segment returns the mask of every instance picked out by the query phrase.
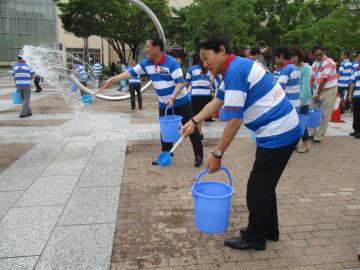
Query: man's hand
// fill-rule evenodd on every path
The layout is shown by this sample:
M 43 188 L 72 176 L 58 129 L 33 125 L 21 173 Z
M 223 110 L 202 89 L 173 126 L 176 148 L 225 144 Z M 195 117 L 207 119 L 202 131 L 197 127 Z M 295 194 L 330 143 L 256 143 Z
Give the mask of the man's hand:
M 211 155 L 208 159 L 205 164 L 205 168 L 207 168 L 209 173 L 214 173 L 218 171 L 220 169 L 221 165 L 221 159 L 219 158 L 217 158 Z
M 195 131 L 196 127 L 196 126 L 191 120 L 189 121 L 182 127 L 182 132 L 181 130 L 182 136 L 184 136 L 185 138 L 192 134 Z
M 106 81 L 102 88 L 101 87 L 100 91 L 104 91 L 102 90 L 109 88 L 112 84 L 113 86 L 114 81 L 113 83 L 113 78 L 115 77 L 112 77 L 107 80 Z
M 319 95 L 314 95 L 312 98 L 312 99 L 315 104 L 319 103 Z
M 352 102 L 353 98 L 353 94 L 351 93 L 349 93 L 348 98 L 349 102 Z
M 168 107 L 172 107 L 174 105 L 174 101 L 173 98 L 169 98 L 166 102 L 166 103 Z

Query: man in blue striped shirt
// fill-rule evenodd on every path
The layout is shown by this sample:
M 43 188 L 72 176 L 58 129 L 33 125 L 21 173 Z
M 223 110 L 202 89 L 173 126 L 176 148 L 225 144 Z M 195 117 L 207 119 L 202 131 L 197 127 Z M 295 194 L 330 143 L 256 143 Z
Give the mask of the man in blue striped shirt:
M 196 130 L 197 124 L 201 122 L 224 105 L 228 118 L 222 137 L 205 164 L 210 173 L 218 171 L 221 165 L 221 160 L 225 151 L 229 146 L 237 133 L 242 123 L 252 131 L 256 133 L 256 140 L 257 146 L 255 162 L 247 185 L 247 203 L 249 211 L 249 219 L 247 227 L 240 229 L 240 237 L 232 238 L 225 240 L 225 245 L 242 250 L 249 249 L 262 250 L 266 248 L 266 239 L 278 241 L 279 235 L 276 196 L 275 190 L 279 179 L 301 135 L 301 130 L 297 113 L 295 109 L 289 101 L 284 91 L 278 83 L 274 84 L 274 76 L 259 63 L 250 59 L 235 56 L 223 39 L 215 37 L 200 43 L 200 55 L 205 67 L 209 69 L 213 74 L 223 74 L 223 82 L 216 96 L 203 110 L 183 126 L 183 134 L 187 136 Z
M 277 81 L 285 92 L 287 97 L 290 101 L 296 110 L 299 111 L 300 107 L 300 73 L 298 69 L 292 62 L 290 53 L 288 47 L 284 46 L 280 46 L 274 49 L 274 53 L 275 59 L 275 63 L 281 68 L 279 76 Z
M 350 83 L 349 97 L 349 101 L 352 102 L 353 108 L 353 126 L 354 132 L 350 133 L 350 136 L 354 136 L 355 138 L 360 139 L 360 51 L 357 51 L 356 54 L 351 75 Z
M 102 66 L 99 62 L 98 59 L 94 65 L 93 64 L 93 69 L 95 74 L 98 79 L 99 83 L 103 82 L 102 81 Z
M 130 80 L 129 81 L 129 88 L 131 104 L 131 109 L 134 110 L 135 110 L 135 91 L 137 96 L 138 101 L 138 105 L 139 109 L 142 109 L 142 101 L 141 86 L 140 75 L 135 75 L 137 76 L 132 76 Z M 135 60 L 131 60 L 130 65 L 128 68 L 128 70 L 134 68 L 136 65 L 137 64 Z
M 145 74 L 148 74 L 152 82 L 158 97 L 159 105 L 159 116 L 165 115 L 165 110 L 167 106 L 174 108 L 174 113 L 183 117 L 182 120 L 183 124 L 185 123 L 193 117 L 193 113 L 186 88 L 184 84 L 185 83 L 182 71 L 179 63 L 172 56 L 165 54 L 163 41 L 158 37 L 152 37 L 147 40 L 145 47 L 145 51 L 148 57 L 134 67 L 116 76 L 109 78 L 101 89 L 96 93 L 98 93 L 111 86 L 112 84 L 117 83 L 121 80 L 127 80 L 134 76 Z M 203 161 L 203 148 L 199 132 L 197 129 L 190 137 L 195 157 L 194 165 L 199 168 Z M 162 146 L 162 151 L 170 151 L 172 147 L 173 143 L 164 143 L 161 138 Z M 154 165 L 158 165 L 155 159 L 152 163 Z
M 30 116 L 32 116 L 32 110 L 30 106 L 31 90 L 31 81 L 32 77 L 35 73 L 31 68 L 23 59 L 23 57 L 22 52 L 20 52 L 18 56 L 18 60 L 13 66 L 13 74 L 15 79 L 16 87 L 20 94 L 22 100 L 22 104 L 21 111 L 19 117 L 22 118 Z
M 341 53 L 341 57 L 342 61 L 339 68 L 338 73 L 338 92 L 340 95 L 342 100 L 346 100 L 345 108 L 344 109 L 341 103 L 341 108 L 342 112 L 350 107 L 350 105 L 348 101 L 348 95 L 351 77 L 352 68 L 352 64 L 349 60 L 349 53 L 348 51 L 344 51 Z

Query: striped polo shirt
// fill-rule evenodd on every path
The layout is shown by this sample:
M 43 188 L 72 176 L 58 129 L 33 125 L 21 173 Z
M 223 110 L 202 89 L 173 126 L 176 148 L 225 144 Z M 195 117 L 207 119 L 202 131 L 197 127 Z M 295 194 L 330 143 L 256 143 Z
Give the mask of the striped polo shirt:
M 352 63 L 348 60 L 350 59 L 347 59 L 343 60 L 339 68 L 338 74 L 339 72 L 338 82 L 338 86 L 341 87 L 348 87 L 350 82 L 352 70 Z
M 101 64 L 97 62 L 97 63 L 94 64 L 93 67 L 94 72 L 96 76 L 101 76 L 102 74 L 102 66 Z
M 31 86 L 31 76 L 35 74 L 35 73 L 30 67 L 24 60 L 20 60 L 13 64 L 13 74 L 15 79 L 15 83 L 17 87 L 20 86 Z
M 135 75 L 137 76 L 132 76 L 129 81 L 129 84 L 136 83 L 140 83 L 140 75 Z M 127 70 L 128 70 L 130 69 L 135 67 L 133 66 L 129 66 Z
M 330 58 L 324 55 L 324 59 L 320 62 L 316 61 L 312 64 L 311 71 L 311 80 L 315 80 L 313 89 L 315 94 L 317 93 L 318 87 L 320 83 L 323 79 L 326 79 L 324 86 L 324 89 L 329 89 L 337 86 L 337 78 L 336 65 L 334 61 Z
M 227 68 L 223 77 L 223 89 L 221 86 L 217 94 L 217 98 L 224 101 L 224 108 L 229 118 L 243 119 L 245 126 L 256 133 L 256 142 L 259 147 L 270 148 L 279 148 L 291 144 L 301 136 L 301 128 L 299 124 L 299 119 L 296 110 L 289 101 L 283 89 L 278 83 L 274 84 L 274 76 L 260 64 L 252 60 L 241 57 L 236 57 L 232 53 L 227 60 Z
M 159 104 L 160 108 L 166 108 L 166 101 L 170 98 L 174 91 L 177 83 L 184 83 L 184 79 L 182 71 L 179 63 L 171 56 L 163 53 L 161 60 L 156 64 L 152 59 L 146 59 L 144 60 L 134 67 L 129 69 L 129 73 L 133 76 L 145 74 L 148 74 L 152 82 L 158 96 Z M 177 96 L 173 106 L 177 107 L 189 102 L 188 93 L 185 86 L 184 86 Z
M 354 83 L 355 85 L 353 93 L 353 98 L 357 98 L 356 99 L 360 98 L 360 64 L 359 62 L 355 62 L 353 66 L 353 68 L 351 76 L 351 83 Z
M 298 109 L 300 108 L 300 73 L 297 67 L 289 61 L 286 61 L 285 64 L 280 71 L 280 74 L 277 81 L 285 92 L 288 98 L 293 106 Z
M 211 95 L 210 88 L 210 80 L 211 72 L 207 70 L 206 74 L 201 74 L 202 70 L 201 66 L 199 65 L 195 65 L 188 68 L 186 76 L 186 80 L 191 86 L 191 95 L 194 96 L 209 96 Z

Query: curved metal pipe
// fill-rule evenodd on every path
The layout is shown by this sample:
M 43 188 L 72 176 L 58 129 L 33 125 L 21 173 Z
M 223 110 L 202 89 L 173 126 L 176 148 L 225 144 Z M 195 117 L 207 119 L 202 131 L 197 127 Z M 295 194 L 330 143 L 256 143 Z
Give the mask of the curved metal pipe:
M 160 36 L 164 42 L 164 48 L 166 44 L 166 42 L 165 35 L 162 27 L 158 19 L 151 9 L 147 7 L 144 3 L 139 0 L 127 0 L 130 2 L 136 5 L 144 11 L 151 19 L 155 25 Z M 119 96 L 108 96 L 103 94 L 99 94 L 95 96 L 101 99 L 115 101 L 125 100 L 130 98 L 130 94 Z M 81 84 L 73 74 L 71 74 L 70 78 L 76 85 L 84 91 L 92 95 L 95 94 L 93 93 L 95 92 Z M 150 86 L 152 82 L 150 80 L 148 83 L 141 88 L 141 92 L 147 90 Z

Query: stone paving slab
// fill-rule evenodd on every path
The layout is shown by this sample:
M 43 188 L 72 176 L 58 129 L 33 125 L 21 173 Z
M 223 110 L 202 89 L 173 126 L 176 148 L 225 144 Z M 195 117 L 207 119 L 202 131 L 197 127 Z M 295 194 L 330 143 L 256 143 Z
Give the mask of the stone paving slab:
M 80 187 L 85 187 L 118 186 L 121 184 L 122 172 L 118 164 L 114 165 L 115 164 L 89 164 L 85 169 L 83 173 L 77 186 Z
M 12 191 L 27 190 L 29 187 L 42 172 L 45 169 L 42 167 L 23 167 L 11 166 L 6 170 L 1 173 L 0 178 L 0 191 Z
M 0 269 L 3 270 L 33 270 L 39 258 L 38 256 L 32 256 L 28 257 L 22 257 L 10 258 L 6 258 L 0 259 Z
M 157 141 L 129 142 L 122 181 L 117 221 L 111 264 L 111 269 L 285 269 L 289 270 L 320 269 L 341 269 L 358 268 L 360 264 L 357 258 L 360 244 L 360 209 L 348 206 L 360 204 L 360 171 L 356 170 L 360 145 L 353 137 L 326 137 L 321 145 L 311 146 L 310 152 L 306 154 L 294 153 L 278 185 L 278 209 L 281 235 L 279 242 L 268 242 L 266 250 L 261 252 L 232 250 L 223 246 L 224 238 L 238 234 L 238 229 L 247 224 L 248 212 L 246 206 L 246 184 L 253 163 L 255 152 L 255 143 L 248 139 L 236 139 L 224 156 L 223 163 L 234 174 L 234 193 L 231 217 L 228 231 L 223 234 L 209 235 L 201 233 L 194 227 L 193 212 L 193 200 L 191 194 L 191 186 L 196 175 L 200 170 L 193 167 L 191 145 L 187 140 L 176 151 L 172 166 L 166 168 L 152 167 L 149 162 L 161 150 Z M 218 140 L 204 140 L 205 152 L 208 156 Z M 226 181 L 225 176 L 220 174 L 204 177 Z M 323 196 L 328 192 L 333 196 Z
M 30 207 L 12 208 L 3 218 L 0 222 L 0 258 L 9 257 L 29 256 L 40 255 L 48 240 L 63 209 L 63 207 L 53 206 L 43 206 L 41 207 Z
M 60 126 L 69 121 L 69 119 L 65 119 L 47 120 L 37 120 L 27 119 L 25 120 L 15 120 L 17 121 L 11 120 L 1 120 L 0 123 L 0 127 L 7 127 L 18 126 L 22 127 L 33 126 L 41 127 L 48 126 Z
M 38 270 L 47 270 L 51 269 L 62 270 L 105 270 L 109 269 L 111 253 L 111 246 L 113 238 L 115 223 L 110 223 L 108 224 L 85 225 L 77 226 L 60 226 L 56 228 L 47 245 L 35 269 Z
M 73 190 L 79 178 L 80 177 L 74 176 L 52 176 L 48 177 L 39 177 L 31 186 L 22 196 L 20 200 L 16 203 L 16 207 L 27 206 L 34 206 L 57 205 L 65 205 L 70 197 Z
M 13 206 L 23 193 L 23 191 L 10 191 L 6 192 L 0 192 L 0 221 L 2 218 L 12 206 Z
M 89 224 L 100 223 L 108 223 L 115 222 L 118 203 L 118 198 L 120 187 L 105 187 L 83 188 L 76 188 L 71 197 L 63 213 L 59 222 L 60 225 Z

